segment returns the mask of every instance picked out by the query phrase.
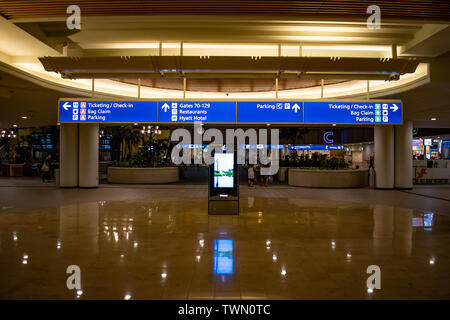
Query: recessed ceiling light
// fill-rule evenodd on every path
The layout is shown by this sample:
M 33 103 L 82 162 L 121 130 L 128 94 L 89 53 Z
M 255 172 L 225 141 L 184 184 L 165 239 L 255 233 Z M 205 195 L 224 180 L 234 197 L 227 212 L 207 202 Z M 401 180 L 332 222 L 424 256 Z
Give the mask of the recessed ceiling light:
M 13 127 L 17 127 L 16 123 L 15 125 L 14 123 Z
M 431 118 L 432 121 L 438 120 L 435 118 Z
M 27 119 L 27 116 L 23 116 L 20 118 L 24 119 Z

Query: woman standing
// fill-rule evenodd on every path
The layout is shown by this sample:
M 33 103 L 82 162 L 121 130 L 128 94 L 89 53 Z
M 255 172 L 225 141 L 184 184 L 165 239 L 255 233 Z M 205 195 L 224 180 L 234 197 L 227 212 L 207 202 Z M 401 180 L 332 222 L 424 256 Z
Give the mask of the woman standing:
M 253 187 L 254 187 L 255 176 L 255 172 L 253 166 L 253 164 L 252 163 L 249 167 L 248 172 L 248 186 Z
M 42 163 L 41 168 L 42 175 L 42 179 L 43 183 L 49 182 L 50 181 L 51 165 L 51 155 L 47 155 L 47 156 Z

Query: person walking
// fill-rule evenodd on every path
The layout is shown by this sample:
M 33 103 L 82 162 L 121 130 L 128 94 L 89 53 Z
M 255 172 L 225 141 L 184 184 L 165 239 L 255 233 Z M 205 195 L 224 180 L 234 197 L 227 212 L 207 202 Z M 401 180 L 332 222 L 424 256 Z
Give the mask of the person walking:
M 369 182 L 368 180 L 369 188 L 371 185 L 371 178 L 373 178 L 375 172 L 374 163 L 374 155 L 371 155 L 369 159 L 368 176 Z
M 266 164 L 267 165 L 262 165 L 260 173 L 261 175 L 261 184 L 266 187 L 268 186 L 269 178 L 269 174 L 265 172 L 268 171 L 270 167 L 270 165 Z M 265 170 L 262 170 L 263 169 Z M 263 173 L 264 172 L 266 173 Z
M 261 165 L 257 164 L 255 165 L 254 166 L 254 179 L 255 183 L 259 183 L 258 182 L 260 178 L 260 166 Z
M 43 183 L 50 182 L 51 164 L 51 155 L 47 155 L 47 156 L 42 163 L 41 168 L 42 175 L 42 179 Z
M 254 187 L 255 175 L 255 173 L 254 168 L 252 163 L 249 167 L 248 172 L 248 186 L 253 187 Z

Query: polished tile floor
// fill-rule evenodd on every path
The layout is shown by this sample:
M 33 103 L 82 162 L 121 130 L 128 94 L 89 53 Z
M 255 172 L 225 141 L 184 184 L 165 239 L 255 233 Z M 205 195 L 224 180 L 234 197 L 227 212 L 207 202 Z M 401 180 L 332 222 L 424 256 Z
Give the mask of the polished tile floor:
M 261 193 L 258 188 L 246 191 L 241 200 L 239 216 L 208 216 L 205 198 L 170 197 L 164 198 L 82 202 L 18 212 L 0 212 L 0 299 L 165 299 L 440 299 L 450 299 L 450 217 L 432 212 L 382 205 L 326 200 L 303 199 L 298 197 L 273 198 L 257 196 Z M 68 290 L 66 267 L 77 264 L 81 270 L 82 294 L 77 296 L 76 290 Z M 368 294 L 366 283 L 368 276 L 366 270 L 369 265 L 378 265 L 381 269 L 381 289 Z

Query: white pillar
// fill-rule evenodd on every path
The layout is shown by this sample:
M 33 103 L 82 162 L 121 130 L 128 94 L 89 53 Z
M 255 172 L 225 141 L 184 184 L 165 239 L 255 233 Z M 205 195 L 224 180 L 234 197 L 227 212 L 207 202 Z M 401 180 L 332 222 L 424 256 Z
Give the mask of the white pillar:
M 60 187 L 77 187 L 78 185 L 78 124 L 61 124 L 60 127 Z
M 98 187 L 98 142 L 99 128 L 98 124 L 80 124 L 79 127 L 79 186 L 82 188 L 89 188 Z
M 395 126 L 395 188 L 402 189 L 412 189 L 413 175 L 412 144 L 412 135 L 413 137 L 412 129 L 413 129 L 411 121 L 405 121 L 403 125 L 399 126 Z
M 375 187 L 381 189 L 392 189 L 394 186 L 394 130 L 393 126 L 381 126 L 375 126 L 374 131 L 375 153 L 375 174 L 376 180 Z

